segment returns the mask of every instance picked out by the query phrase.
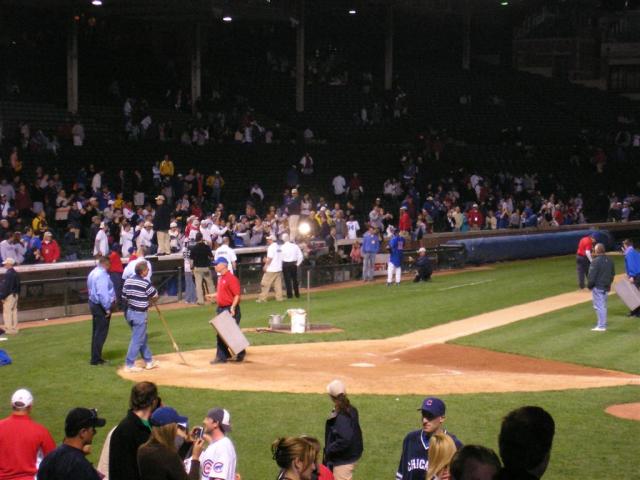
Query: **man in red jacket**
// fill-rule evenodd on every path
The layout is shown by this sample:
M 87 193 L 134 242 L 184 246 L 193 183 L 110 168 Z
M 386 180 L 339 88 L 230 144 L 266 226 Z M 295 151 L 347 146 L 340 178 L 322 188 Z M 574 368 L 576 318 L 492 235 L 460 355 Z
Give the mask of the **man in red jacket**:
M 484 216 L 480 210 L 478 209 L 478 205 L 474 203 L 471 208 L 467 213 L 467 218 L 469 226 L 471 230 L 480 230 L 484 225 L 485 221 Z
M 56 240 L 52 239 L 52 233 L 48 231 L 44 233 L 41 251 L 42 256 L 45 263 L 54 263 L 58 261 L 60 257 L 60 248 Z
M 399 231 L 404 232 L 411 232 L 412 223 L 410 215 L 409 215 L 407 207 L 403 205 L 400 208 Z
M 0 478 L 8 478 L 18 480 L 34 480 L 40 462 L 44 456 L 55 449 L 55 442 L 47 429 L 30 418 L 34 398 L 28 390 L 20 389 L 14 393 L 11 400 L 12 415 L 0 421 Z

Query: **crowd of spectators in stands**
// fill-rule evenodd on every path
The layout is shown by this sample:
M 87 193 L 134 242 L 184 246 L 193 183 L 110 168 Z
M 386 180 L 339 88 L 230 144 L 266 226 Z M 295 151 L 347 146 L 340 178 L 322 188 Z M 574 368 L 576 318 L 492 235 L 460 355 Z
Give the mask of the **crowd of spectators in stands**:
M 181 480 L 207 478 L 238 480 L 236 447 L 229 435 L 232 431 L 231 413 L 226 409 L 214 407 L 207 411 L 201 426 L 189 425 L 189 419 L 163 403 L 155 384 L 145 381 L 132 386 L 127 414 L 106 436 L 99 462 L 95 467 L 87 460 L 95 436 L 103 433 L 108 420 L 99 416 L 97 410 L 81 407 L 71 408 L 64 421 L 64 439 L 57 448 L 49 431 L 30 417 L 37 406 L 30 391 L 20 388 L 11 397 L 12 415 L 0 420 L 0 445 L 4 454 L 0 458 L 0 472 L 9 478 L 28 477 L 43 480 L 96 480 L 105 476 L 113 480 L 150 480 L 162 478 Z M 548 412 L 538 406 L 524 406 L 511 411 L 503 418 L 498 436 L 500 458 L 492 449 L 478 445 L 466 445 L 444 428 L 445 404 L 438 397 L 426 397 L 420 409 L 420 429 L 408 433 L 403 441 L 401 459 L 396 476 L 397 480 L 501 480 L 536 479 L 543 477 L 549 465 L 556 423 Z M 349 402 L 342 382 L 335 380 L 326 389 L 335 406 L 326 422 L 324 448 L 319 440 L 308 436 L 278 438 L 271 445 L 275 477 L 279 480 L 351 480 L 365 446 L 356 408 Z M 335 382 L 342 386 L 341 393 L 335 394 Z
M 587 222 L 582 194 L 570 196 L 553 176 L 539 176 L 535 171 L 512 173 L 506 170 L 488 173 L 460 168 L 438 179 L 429 176 L 428 165 L 439 160 L 447 146 L 435 135 L 421 140 L 423 150 L 405 152 L 401 158 L 397 176 L 386 180 L 374 198 L 356 171 L 347 179 L 339 172 L 326 189 L 327 195 L 311 196 L 309 187 L 313 185 L 315 168 L 313 157 L 307 152 L 285 173 L 283 194 L 267 198 L 262 186 L 256 183 L 246 186 L 246 202 L 231 209 L 223 202 L 225 190 L 239 190 L 239 185 L 227 185 L 220 171 L 202 172 L 191 169 L 183 173 L 178 172 L 168 154 L 148 171 L 107 171 L 92 164 L 80 168 L 73 179 L 61 178 L 54 168 L 49 172 L 38 165 L 30 179 L 24 172 L 20 147 L 11 148 L 0 185 L 0 256 L 14 258 L 17 264 L 79 259 L 83 243 L 95 254 L 106 254 L 103 246 L 94 246 L 100 231 L 105 232 L 109 245 L 117 244 L 124 257 L 137 247 L 144 246 L 153 251 L 157 244 L 154 227 L 157 195 L 162 195 L 170 210 L 174 253 L 182 249 L 181 239 L 198 229 L 209 244 L 220 244 L 226 236 L 232 247 L 264 245 L 268 236 L 289 233 L 289 217 L 297 215 L 310 226 L 309 237 L 335 246 L 337 240 L 358 238 L 368 225 L 373 225 L 381 236 L 389 236 L 389 226 L 396 226 L 407 239 L 419 240 L 433 232 L 512 229 L 527 227 L 551 228 Z M 609 221 L 628 221 L 635 218 L 633 206 L 638 199 L 631 194 L 622 198 L 613 193 L 607 200 Z

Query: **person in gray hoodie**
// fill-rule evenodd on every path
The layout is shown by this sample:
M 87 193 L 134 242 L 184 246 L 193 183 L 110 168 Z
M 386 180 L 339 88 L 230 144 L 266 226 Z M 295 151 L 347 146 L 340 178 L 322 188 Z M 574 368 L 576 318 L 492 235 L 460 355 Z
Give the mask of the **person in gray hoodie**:
M 593 306 L 596 312 L 597 320 L 597 325 L 590 330 L 597 332 L 604 332 L 607 328 L 607 296 L 614 278 L 615 272 L 614 265 L 611 259 L 606 256 L 605 246 L 600 242 L 595 246 L 594 253 L 594 258 L 590 266 L 588 274 L 588 288 L 592 291 Z

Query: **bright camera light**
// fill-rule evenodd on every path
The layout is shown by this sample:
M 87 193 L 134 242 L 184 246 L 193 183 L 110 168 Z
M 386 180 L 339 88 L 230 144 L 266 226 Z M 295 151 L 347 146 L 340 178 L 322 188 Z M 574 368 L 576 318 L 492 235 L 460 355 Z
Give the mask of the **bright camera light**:
M 227 23 L 232 22 L 233 19 L 232 18 L 230 15 L 226 15 L 222 17 L 222 21 Z
M 298 225 L 298 232 L 302 235 L 308 235 L 311 231 L 311 227 L 308 222 L 303 222 Z

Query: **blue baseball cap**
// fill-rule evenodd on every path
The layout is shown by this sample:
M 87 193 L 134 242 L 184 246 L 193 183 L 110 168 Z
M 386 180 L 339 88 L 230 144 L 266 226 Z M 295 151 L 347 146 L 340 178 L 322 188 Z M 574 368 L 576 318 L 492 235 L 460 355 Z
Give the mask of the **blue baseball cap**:
M 219 257 L 216 261 L 215 259 L 214 265 L 216 265 L 223 264 L 228 265 L 228 260 L 224 257 Z
M 176 410 L 170 407 L 160 407 L 154 411 L 150 418 L 151 425 L 159 427 L 173 423 L 180 424 L 188 424 L 188 417 L 180 416 Z
M 435 397 L 428 397 L 423 400 L 422 405 L 418 410 L 429 413 L 435 417 L 444 416 L 446 410 L 445 403 L 441 400 Z

